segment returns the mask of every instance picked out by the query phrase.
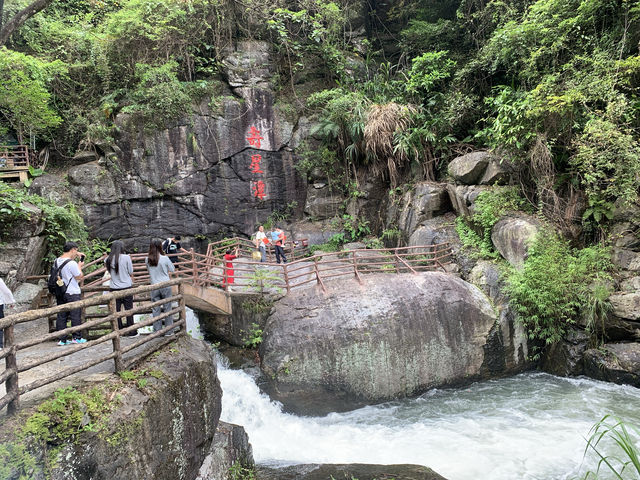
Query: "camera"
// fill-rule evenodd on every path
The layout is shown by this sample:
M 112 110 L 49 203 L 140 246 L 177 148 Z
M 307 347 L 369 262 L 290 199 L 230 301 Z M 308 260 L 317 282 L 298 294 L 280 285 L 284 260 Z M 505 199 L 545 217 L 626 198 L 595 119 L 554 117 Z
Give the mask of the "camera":
M 85 258 L 85 255 L 83 254 L 81 255 L 80 256 L 80 262 L 84 262 Z

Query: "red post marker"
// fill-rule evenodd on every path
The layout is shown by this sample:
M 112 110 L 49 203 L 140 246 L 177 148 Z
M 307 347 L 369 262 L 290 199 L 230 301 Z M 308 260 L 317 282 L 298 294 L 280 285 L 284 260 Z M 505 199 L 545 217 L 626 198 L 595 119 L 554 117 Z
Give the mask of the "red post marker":
M 260 131 L 258 130 L 253 126 L 250 129 L 249 133 L 250 135 L 247 139 L 250 145 L 251 145 L 257 148 L 260 148 L 261 144 L 261 140 L 265 138 L 260 135 Z
M 258 154 L 251 156 L 251 163 L 249 168 L 252 173 L 265 173 L 261 170 L 260 166 L 260 163 L 262 159 L 262 156 Z

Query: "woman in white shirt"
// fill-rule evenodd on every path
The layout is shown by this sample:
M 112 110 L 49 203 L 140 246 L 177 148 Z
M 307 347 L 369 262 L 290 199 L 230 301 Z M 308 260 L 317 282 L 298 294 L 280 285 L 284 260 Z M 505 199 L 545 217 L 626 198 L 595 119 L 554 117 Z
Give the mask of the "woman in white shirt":
M 110 275 L 110 292 L 119 291 L 132 288 L 133 283 L 131 276 L 133 273 L 133 267 L 131 257 L 127 255 L 122 241 L 117 240 L 112 243 L 110 254 L 105 260 L 105 266 Z M 133 295 L 129 295 L 121 298 L 116 299 L 116 311 L 120 311 L 124 307 L 125 311 L 133 309 Z M 127 322 L 126 327 L 134 326 L 134 322 L 133 315 L 126 316 Z M 124 329 L 122 317 L 118 317 L 118 329 Z M 125 335 L 127 336 L 137 336 L 137 330 L 132 330 Z
M 4 317 L 4 305 L 8 304 L 15 303 L 15 300 L 11 292 L 6 285 L 0 277 L 0 319 Z M 3 348 L 4 340 L 4 329 L 0 329 L 0 348 Z

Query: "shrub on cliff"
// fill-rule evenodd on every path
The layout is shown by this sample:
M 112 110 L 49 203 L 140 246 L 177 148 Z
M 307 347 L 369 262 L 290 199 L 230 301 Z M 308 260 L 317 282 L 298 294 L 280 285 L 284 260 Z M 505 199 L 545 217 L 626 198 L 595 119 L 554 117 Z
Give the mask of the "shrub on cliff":
M 63 244 L 68 240 L 72 240 L 86 243 L 88 238 L 85 224 L 74 205 L 59 206 L 37 195 L 31 194 L 22 185 L 16 186 L 0 181 L 0 226 L 0 241 L 6 241 L 12 233 L 12 230 L 22 222 L 29 220 L 34 213 L 34 209 L 29 206 L 34 206 L 41 210 L 44 223 L 44 233 L 47 237 L 50 255 L 55 259 L 55 254 L 62 251 Z

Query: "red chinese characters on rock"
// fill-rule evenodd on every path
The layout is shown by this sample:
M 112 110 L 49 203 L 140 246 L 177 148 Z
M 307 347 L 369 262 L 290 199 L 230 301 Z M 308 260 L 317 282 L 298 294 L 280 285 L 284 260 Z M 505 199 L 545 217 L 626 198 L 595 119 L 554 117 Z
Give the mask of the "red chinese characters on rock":
M 265 189 L 265 185 L 263 181 L 261 180 L 256 181 L 258 182 L 251 182 L 253 196 L 261 200 L 264 200 L 266 196 Z
M 250 145 L 255 147 L 256 148 L 260 148 L 261 146 L 261 141 L 265 138 L 260 135 L 260 131 L 258 130 L 253 126 L 250 129 L 249 133 L 250 135 L 247 139 Z
M 261 200 L 265 200 L 267 195 L 266 192 L 266 183 L 260 178 L 250 182 L 250 190 L 253 197 Z M 253 148 L 261 148 L 261 142 L 265 138 L 261 136 L 261 132 L 254 126 L 252 126 L 249 131 L 249 135 L 246 139 Z M 261 167 L 262 155 L 258 154 L 251 155 L 249 169 L 251 173 L 260 176 L 265 174 Z
M 264 173 L 261 169 L 260 165 L 261 159 L 262 161 L 262 156 L 258 154 L 251 156 L 251 162 L 250 167 L 249 167 L 252 173 Z

